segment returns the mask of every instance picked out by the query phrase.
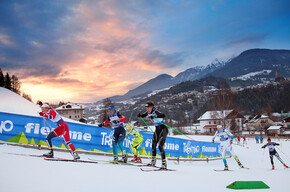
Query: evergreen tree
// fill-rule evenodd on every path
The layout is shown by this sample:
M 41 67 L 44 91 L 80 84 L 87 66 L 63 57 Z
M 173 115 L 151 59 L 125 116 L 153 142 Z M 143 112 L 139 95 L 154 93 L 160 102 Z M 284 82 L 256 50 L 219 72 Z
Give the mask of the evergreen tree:
M 1 67 L 0 70 L 0 87 L 4 87 L 5 84 L 4 77 Z
M 5 78 L 4 79 L 5 83 L 4 87 L 10 90 L 11 90 L 11 79 L 9 73 L 6 73 Z

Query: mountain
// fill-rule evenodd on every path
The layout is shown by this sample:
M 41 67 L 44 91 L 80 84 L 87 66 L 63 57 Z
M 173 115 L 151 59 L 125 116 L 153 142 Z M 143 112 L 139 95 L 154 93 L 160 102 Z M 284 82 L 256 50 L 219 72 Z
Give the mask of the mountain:
M 234 58 L 228 62 L 222 67 L 213 72 L 208 74 L 209 75 L 218 77 L 243 79 L 248 78 L 274 78 L 277 70 L 279 76 L 282 76 L 287 78 L 290 77 L 290 50 L 281 50 L 259 49 L 253 49 L 242 52 L 239 56 Z
M 130 99 L 131 97 L 140 95 L 146 93 L 148 93 L 154 90 L 162 89 L 168 87 L 169 87 L 173 84 L 172 79 L 173 77 L 167 74 L 162 74 L 150 80 L 134 89 L 129 91 L 124 95 L 123 96 L 119 96 L 111 97 L 110 99 L 114 101 L 118 100 L 118 101 Z
M 215 59 L 212 63 L 206 66 L 198 66 L 190 68 L 180 73 L 175 77 L 173 79 L 175 85 L 179 83 L 187 81 L 191 81 L 199 79 L 212 72 L 224 66 L 226 62 L 220 61 L 217 59 Z
M 133 97 L 143 97 L 152 92 L 153 91 L 159 90 L 173 86 L 186 81 L 192 81 L 198 79 L 199 79 L 216 70 L 224 66 L 226 62 L 222 62 L 217 59 L 215 59 L 212 63 L 206 66 L 198 66 L 190 68 L 180 73 L 174 77 L 171 76 L 167 74 L 162 74 L 148 81 L 134 89 L 127 92 L 125 95 L 121 96 L 116 96 L 110 97 L 111 100 L 117 102 L 115 101 L 120 101 L 127 100 Z

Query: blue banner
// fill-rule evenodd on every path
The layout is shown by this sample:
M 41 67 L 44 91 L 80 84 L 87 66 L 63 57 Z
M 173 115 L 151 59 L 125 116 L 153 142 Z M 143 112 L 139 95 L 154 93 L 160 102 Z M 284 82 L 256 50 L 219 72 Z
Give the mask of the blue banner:
M 0 112 L 0 141 L 39 145 L 46 145 L 46 137 L 56 126 L 52 121 L 39 117 L 20 115 L 6 113 Z M 107 129 L 91 125 L 67 122 L 70 130 L 70 135 L 71 141 L 75 146 L 77 150 L 91 151 L 112 153 L 112 143 L 113 129 Z M 197 142 L 185 139 L 167 137 L 166 142 L 164 147 L 167 157 L 194 158 L 213 158 L 221 156 L 218 150 L 219 144 L 208 142 Z M 139 153 L 142 155 L 151 155 L 152 139 L 152 134 L 150 133 L 140 131 L 144 138 L 143 144 L 139 147 Z M 132 153 L 130 148 L 129 148 L 133 139 L 133 136 L 128 136 L 124 143 L 128 153 Z M 62 143 L 59 139 L 55 138 L 52 141 L 54 147 L 64 147 Z M 157 150 L 158 155 L 160 155 L 158 148 Z

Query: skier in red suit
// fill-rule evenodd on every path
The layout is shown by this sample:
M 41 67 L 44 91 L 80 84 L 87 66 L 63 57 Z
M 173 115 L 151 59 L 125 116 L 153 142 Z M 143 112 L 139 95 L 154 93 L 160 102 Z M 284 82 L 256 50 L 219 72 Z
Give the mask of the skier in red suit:
M 56 124 L 57 128 L 50 132 L 46 138 L 48 146 L 50 152 L 43 155 L 50 158 L 53 158 L 54 154 L 53 155 L 52 143 L 51 139 L 63 135 L 63 137 L 66 143 L 70 148 L 72 152 L 74 159 L 80 159 L 79 155 L 78 155 L 74 146 L 70 141 L 69 131 L 69 127 L 59 114 L 51 108 L 50 108 L 48 104 L 44 104 L 41 106 L 42 112 L 39 113 L 40 115 L 51 120 L 52 121 Z

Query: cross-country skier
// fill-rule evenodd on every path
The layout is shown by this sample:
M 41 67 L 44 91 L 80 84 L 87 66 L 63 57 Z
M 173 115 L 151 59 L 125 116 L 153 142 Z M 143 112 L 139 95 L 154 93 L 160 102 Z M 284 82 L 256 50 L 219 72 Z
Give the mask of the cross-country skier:
M 131 148 L 134 155 L 134 157 L 131 161 L 139 163 L 143 162 L 142 161 L 139 155 L 138 150 L 139 146 L 141 145 L 143 141 L 143 137 L 142 134 L 138 133 L 140 132 L 134 128 L 133 129 L 131 125 L 127 125 L 126 127 L 127 131 L 126 135 L 129 135 L 130 134 L 134 136 L 134 138 L 131 145 Z
M 47 104 L 44 104 L 41 106 L 42 112 L 39 113 L 40 115 L 51 120 L 52 121 L 56 124 L 57 128 L 50 132 L 46 138 L 49 150 L 51 151 L 43 156 L 51 158 L 54 156 L 53 152 L 52 143 L 51 139 L 63 135 L 63 137 L 66 143 L 70 148 L 72 152 L 74 159 L 80 159 L 79 155 L 78 155 L 74 146 L 70 141 L 69 130 L 69 128 L 65 121 L 64 121 L 60 115 Z
M 217 130 L 212 140 L 213 143 L 215 138 L 215 137 L 219 137 L 220 141 L 220 151 L 222 155 L 222 157 L 224 164 L 225 167 L 224 170 L 228 170 L 228 167 L 227 162 L 225 158 L 226 151 L 229 151 L 236 161 L 241 168 L 245 168 L 244 167 L 240 162 L 237 156 L 234 152 L 232 148 L 233 139 L 234 137 L 232 133 L 229 130 L 225 129 L 222 128 L 222 125 L 217 125 Z M 230 135 L 230 139 L 229 137 Z
M 108 109 L 109 111 L 109 115 L 107 119 L 102 123 L 97 126 L 102 127 L 106 125 L 110 122 L 113 124 L 114 129 L 113 140 L 112 138 L 113 150 L 114 159 L 113 161 L 117 163 L 118 161 L 118 153 L 117 146 L 118 144 L 121 149 L 122 153 L 122 161 L 125 163 L 127 163 L 127 156 L 125 148 L 123 144 L 126 135 L 126 131 L 123 124 L 126 120 L 126 117 L 122 115 L 118 112 L 115 109 L 114 105 L 110 105 Z
M 263 148 L 268 147 L 269 151 L 270 161 L 271 159 L 272 169 L 276 168 L 274 166 L 273 156 L 274 156 L 283 164 L 285 168 L 288 168 L 288 166 L 284 163 L 275 149 L 275 146 L 280 144 L 273 142 L 272 143 L 270 138 L 269 137 L 267 140 L 267 144 L 266 144 L 260 148 Z
M 158 147 L 160 151 L 162 160 L 162 164 L 161 168 L 167 168 L 166 157 L 165 152 L 163 148 L 168 133 L 168 129 L 163 123 L 165 115 L 157 110 L 153 102 L 152 101 L 148 101 L 145 106 L 146 108 L 146 112 L 143 114 L 138 113 L 137 116 L 143 118 L 147 116 L 153 123 L 154 124 L 156 128 L 152 139 L 152 158 L 151 163 L 150 163 L 147 165 L 154 166 L 156 165 L 156 151 L 157 143 L 159 143 L 159 145 Z

